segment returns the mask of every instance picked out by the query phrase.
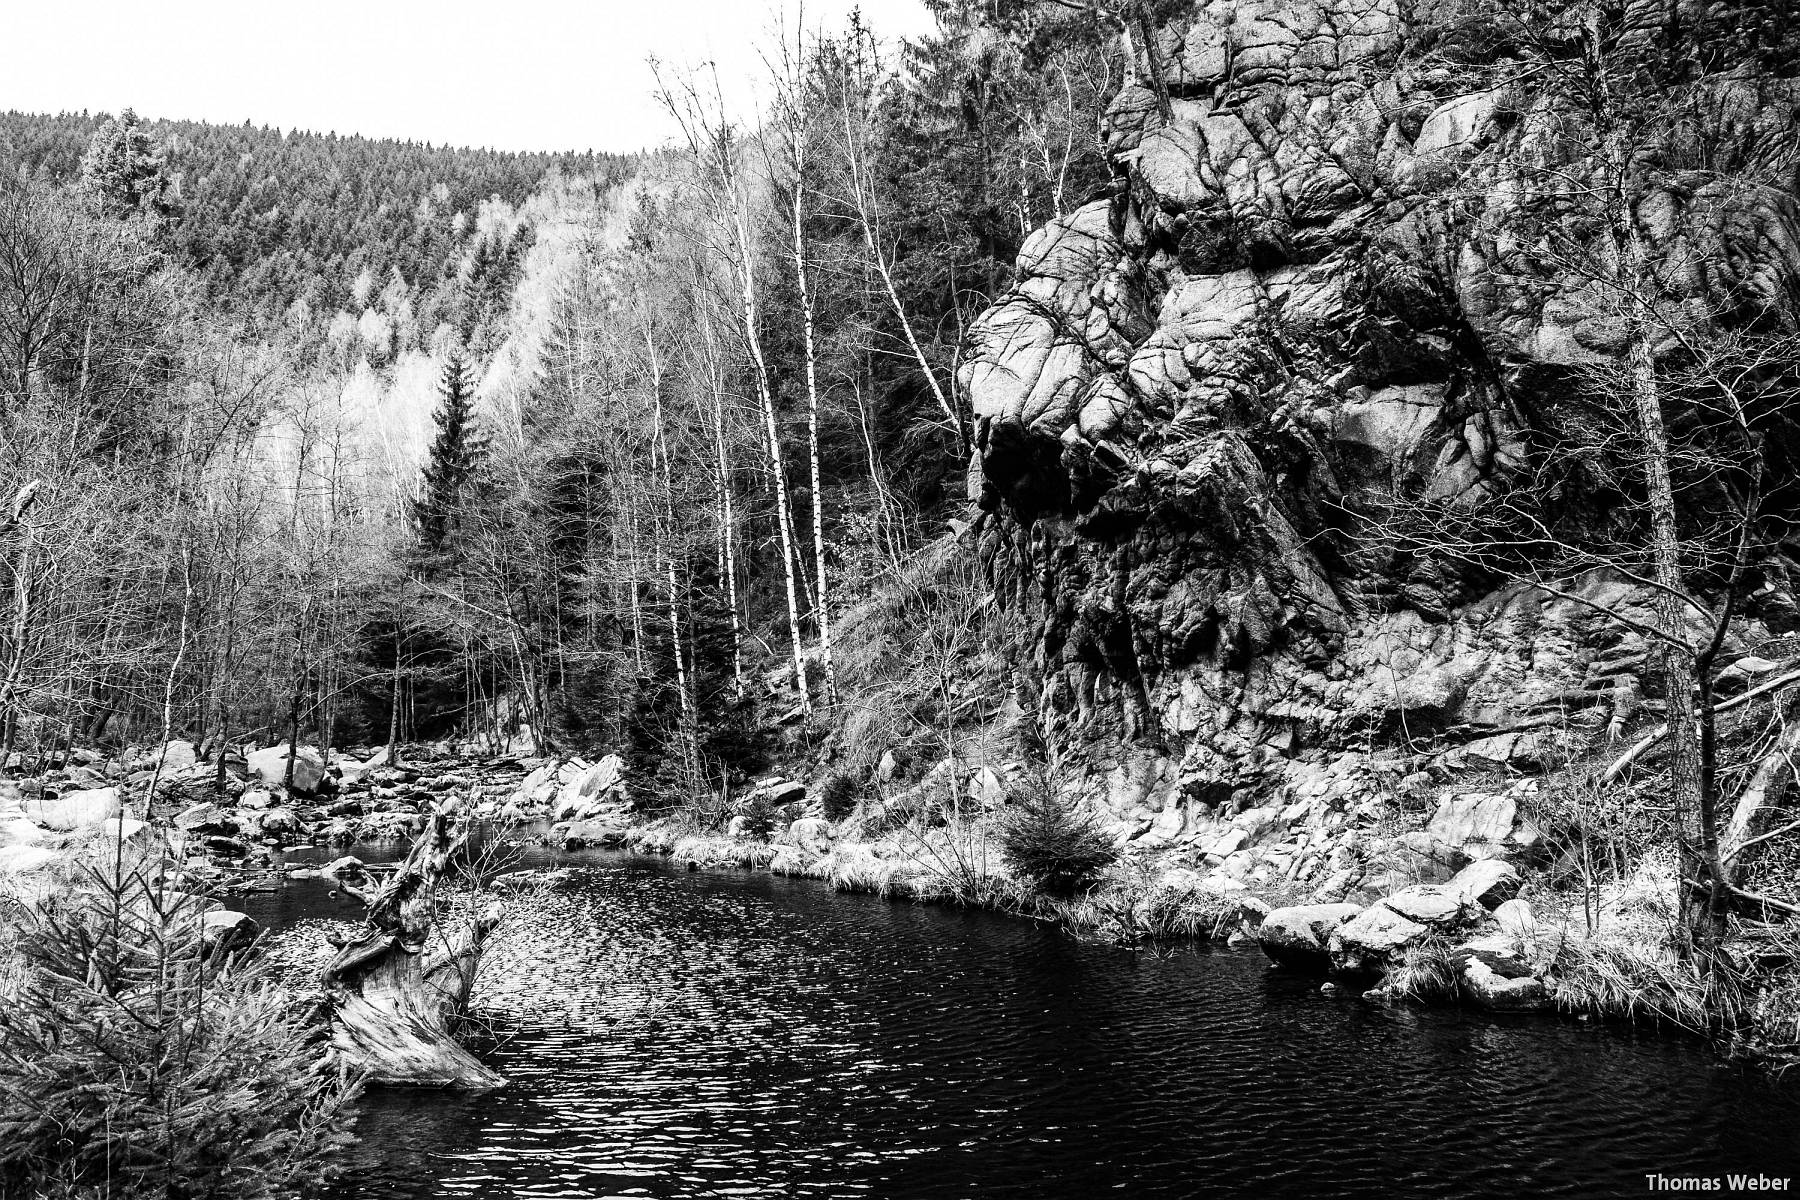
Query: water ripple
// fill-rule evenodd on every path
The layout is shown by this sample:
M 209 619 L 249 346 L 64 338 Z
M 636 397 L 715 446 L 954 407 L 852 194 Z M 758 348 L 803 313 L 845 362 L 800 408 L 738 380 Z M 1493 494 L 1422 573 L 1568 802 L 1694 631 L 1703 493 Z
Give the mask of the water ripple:
M 589 866 L 519 903 L 494 941 L 476 995 L 499 1040 L 491 1058 L 511 1085 L 482 1098 L 388 1092 L 369 1097 L 351 1170 L 336 1196 L 408 1200 L 427 1197 L 1078 1197 L 1090 1195 L 1296 1197 L 1643 1196 L 1645 1172 L 1710 1175 L 1741 1169 L 1800 1178 L 1800 1099 L 1668 1037 L 1576 1023 L 1375 1006 L 1319 994 L 1314 983 L 1273 971 L 1254 953 L 1192 951 L 1165 957 L 1077 943 L 1048 930 L 988 916 L 832 894 L 813 883 L 731 873 L 686 874 L 646 861 L 587 856 Z M 343 913 L 300 880 L 253 915 L 287 925 Z

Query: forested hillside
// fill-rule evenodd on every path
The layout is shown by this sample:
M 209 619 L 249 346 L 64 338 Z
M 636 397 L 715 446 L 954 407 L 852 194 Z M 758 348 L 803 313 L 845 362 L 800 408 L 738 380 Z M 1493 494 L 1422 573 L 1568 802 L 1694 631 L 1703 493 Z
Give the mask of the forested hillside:
M 261 127 L 150 119 L 136 123 L 137 135 L 156 151 L 167 186 L 165 203 L 182 214 L 172 233 L 172 243 L 200 278 L 210 299 L 274 321 L 298 302 L 317 315 L 365 304 L 400 279 L 416 311 L 441 302 L 436 293 L 462 268 L 483 205 L 494 200 L 517 209 L 553 171 L 595 180 L 608 187 L 630 173 L 631 159 L 590 153 L 520 154 Z M 0 112 L 0 158 L 35 178 L 64 186 L 79 180 L 82 158 L 106 114 L 36 114 Z M 493 242 L 478 252 L 493 260 L 515 261 L 523 249 L 515 239 Z

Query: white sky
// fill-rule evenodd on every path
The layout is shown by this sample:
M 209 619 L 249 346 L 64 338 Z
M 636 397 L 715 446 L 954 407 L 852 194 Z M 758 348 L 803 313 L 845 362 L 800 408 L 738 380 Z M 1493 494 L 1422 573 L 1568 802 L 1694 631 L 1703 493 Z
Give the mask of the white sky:
M 797 0 L 288 0 L 0 0 L 0 39 L 6 46 L 0 77 L 0 110 L 49 111 L 135 107 L 142 116 L 292 127 L 507 149 L 630 151 L 659 143 L 676 132 L 653 98 L 650 54 L 678 68 L 715 60 L 726 88 L 763 71 L 757 47 L 768 45 L 783 11 L 792 28 Z M 918 0 L 860 0 L 866 22 L 887 39 L 922 33 L 931 23 Z M 838 28 L 856 0 L 805 0 L 805 26 Z

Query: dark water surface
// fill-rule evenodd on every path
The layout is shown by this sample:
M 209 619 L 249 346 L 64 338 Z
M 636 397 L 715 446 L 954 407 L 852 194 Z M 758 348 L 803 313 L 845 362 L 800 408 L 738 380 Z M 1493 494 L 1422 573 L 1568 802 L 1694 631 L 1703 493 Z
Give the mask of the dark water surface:
M 983 914 L 837 894 L 818 883 L 743 873 L 684 873 L 656 861 L 592 854 L 557 859 L 581 868 L 552 891 L 524 901 L 490 956 L 477 999 L 503 1038 L 491 1061 L 511 1082 L 491 1095 L 377 1092 L 367 1098 L 349 1174 L 335 1197 L 1088 1197 L 1646 1196 L 1646 1174 L 1719 1176 L 1746 1170 L 1800 1181 L 1800 1088 L 1774 1086 L 1678 1038 L 1563 1020 L 1384 1007 L 1319 994 L 1316 981 L 1273 971 L 1257 951 L 1187 950 L 1163 956 L 1077 942 L 1050 929 Z M 300 880 L 252 905 L 253 916 L 283 924 L 354 910 L 326 897 L 327 883 Z

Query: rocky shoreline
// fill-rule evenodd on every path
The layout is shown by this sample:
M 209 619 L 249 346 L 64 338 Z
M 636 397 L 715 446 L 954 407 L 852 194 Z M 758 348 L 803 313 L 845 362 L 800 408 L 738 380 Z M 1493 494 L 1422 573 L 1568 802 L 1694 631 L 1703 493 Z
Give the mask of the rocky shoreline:
M 1330 804 L 1242 812 L 1210 841 L 1144 849 L 1121 837 L 1127 852 L 1091 893 L 1065 900 L 1039 894 L 1009 872 L 995 842 L 1000 813 L 980 810 L 979 793 L 987 784 L 973 771 L 972 818 L 927 830 L 887 827 L 864 806 L 843 821 L 826 821 L 800 785 L 779 777 L 762 780 L 740 804 L 753 811 L 759 797 L 780 796 L 779 821 L 759 838 L 740 814 L 724 832 L 703 831 L 684 818 L 646 819 L 631 809 L 612 767 L 586 769 L 577 761 L 542 770 L 535 790 L 512 801 L 554 820 L 548 840 L 568 848 L 603 847 L 667 857 L 692 869 L 731 867 L 819 879 L 836 888 L 914 901 L 963 904 L 1060 924 L 1076 934 L 1133 945 L 1175 939 L 1256 942 L 1275 965 L 1321 977 L 1323 989 L 1383 1001 L 1465 1004 L 1493 1012 L 1540 1012 L 1658 1024 L 1715 1040 L 1723 1050 L 1781 1067 L 1794 1060 L 1794 998 L 1776 977 L 1749 983 L 1729 999 L 1673 950 L 1678 898 L 1674 874 L 1651 859 L 1624 882 L 1601 890 L 1584 905 L 1509 860 L 1529 861 L 1538 835 L 1513 795 L 1480 792 L 1447 797 L 1412 831 L 1358 838 L 1355 820 L 1328 844 L 1325 860 L 1344 863 L 1311 887 L 1273 878 L 1265 866 L 1288 845 L 1318 831 L 1309 816 L 1336 811 Z M 1735 960 L 1748 966 L 1781 948 L 1742 945 Z M 1728 1028 L 1722 1019 L 1727 1002 L 1740 1011 L 1741 1027 Z M 1439 882 L 1416 881 L 1435 870 Z
M 73 850 L 145 838 L 153 825 L 167 837 L 187 885 L 217 898 L 219 935 L 248 939 L 257 931 L 227 904 L 233 894 L 278 887 L 280 873 L 362 880 L 362 865 L 348 856 L 323 867 L 277 867 L 274 852 L 295 845 L 345 845 L 410 838 L 445 804 L 501 831 L 547 827 L 546 843 L 569 849 L 614 848 L 667 857 L 692 868 L 735 867 L 824 880 L 836 888 L 910 900 L 964 904 L 1063 925 L 1079 935 L 1131 944 L 1176 939 L 1255 941 L 1274 963 L 1378 1000 L 1453 1001 L 1502 1012 L 1543 1011 L 1660 1021 L 1702 1034 L 1717 1033 L 1706 982 L 1667 948 L 1677 902 L 1674 875 L 1649 864 L 1581 909 L 1526 870 L 1540 836 L 1522 809 L 1531 780 L 1503 792 L 1449 793 L 1402 830 L 1389 807 L 1356 798 L 1367 764 L 1325 773 L 1289 803 L 1210 814 L 1178 841 L 1119 828 L 1120 859 L 1090 892 L 1066 898 L 1041 895 L 1009 871 L 997 843 L 1008 771 L 945 765 L 920 784 L 936 803 L 905 793 L 887 801 L 865 800 L 838 821 L 825 819 L 821 798 L 797 781 L 773 775 L 744 790 L 723 828 L 705 829 L 690 812 L 649 815 L 634 805 L 621 759 L 543 759 L 448 745 L 406 747 L 397 766 L 382 752 L 322 757 L 277 746 L 225 759 L 205 761 L 189 743 L 109 758 L 81 751 L 34 777 L 0 787 L 0 882 L 17 899 L 45 895 Z M 1780 995 L 1764 994 L 1769 1026 L 1792 1016 Z

